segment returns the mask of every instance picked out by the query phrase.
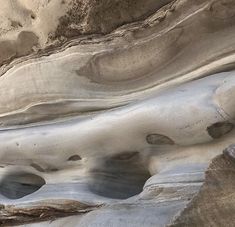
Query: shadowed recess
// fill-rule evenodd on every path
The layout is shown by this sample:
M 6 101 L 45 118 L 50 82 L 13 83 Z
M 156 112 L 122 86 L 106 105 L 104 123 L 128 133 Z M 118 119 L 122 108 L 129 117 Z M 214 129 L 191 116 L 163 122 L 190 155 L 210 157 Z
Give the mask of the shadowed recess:
M 232 123 L 228 122 L 217 122 L 217 123 L 210 125 L 212 126 L 207 127 L 208 134 L 213 138 L 219 138 L 228 133 L 231 131 L 232 131 L 233 127 L 234 127 Z
M 140 156 L 138 152 L 124 152 L 113 156 L 104 158 L 95 163 L 93 167 L 90 171 L 91 179 L 89 182 L 89 190 L 98 195 L 110 198 L 119 199 L 126 199 L 132 196 L 139 194 L 142 190 L 145 183 L 147 179 L 151 177 L 150 173 L 144 166 L 141 160 Z
M 68 160 L 69 161 L 76 161 L 81 160 L 81 157 L 78 155 L 73 155 L 69 157 Z
M 174 141 L 168 137 L 164 135 L 158 134 L 150 134 L 146 136 L 146 140 L 148 144 L 161 145 L 170 144 L 168 145 L 173 145 L 174 143 Z
M 228 148 L 227 147 L 223 153 L 227 155 L 220 155 L 214 158 L 209 167 L 205 173 L 205 181 L 201 188 L 199 193 L 194 198 L 183 211 L 174 221 L 170 226 L 172 227 L 211 226 L 234 226 L 235 220 L 234 214 L 235 210 L 234 204 L 235 200 L 234 192 L 235 186 L 235 163 L 233 158 L 226 156 L 234 150 L 234 144 Z
M 10 199 L 18 199 L 30 194 L 31 194 L 38 190 L 45 184 L 45 180 L 41 177 L 34 174 L 28 173 L 12 173 L 5 176 L 4 177 L 0 184 L 0 193 L 6 197 Z
M 38 171 L 41 172 L 45 172 L 45 170 L 39 165 L 35 163 L 31 163 L 33 164 L 29 165 Z

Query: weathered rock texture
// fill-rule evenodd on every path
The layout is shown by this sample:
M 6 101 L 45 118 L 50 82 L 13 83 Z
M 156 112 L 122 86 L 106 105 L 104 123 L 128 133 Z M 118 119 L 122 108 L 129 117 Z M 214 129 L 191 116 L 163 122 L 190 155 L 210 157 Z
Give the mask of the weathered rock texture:
M 176 220 L 172 226 L 176 227 L 177 226 L 232 226 L 235 222 L 235 218 L 233 214 L 235 211 L 234 201 L 235 199 L 235 195 L 234 191 L 235 187 L 235 157 L 230 155 L 229 153 L 231 149 L 234 150 L 234 145 L 224 151 L 224 155 L 220 155 L 213 160 L 206 172 L 205 182 L 197 196 L 195 196 L 188 206 L 181 214 Z
M 0 225 L 43 226 L 115 227 L 186 226 L 231 226 L 235 225 L 233 215 L 235 206 L 234 187 L 234 159 L 235 79 L 234 63 L 235 57 L 235 0 L 148 0 L 144 1 L 112 0 L 0 0 L 0 173 Z

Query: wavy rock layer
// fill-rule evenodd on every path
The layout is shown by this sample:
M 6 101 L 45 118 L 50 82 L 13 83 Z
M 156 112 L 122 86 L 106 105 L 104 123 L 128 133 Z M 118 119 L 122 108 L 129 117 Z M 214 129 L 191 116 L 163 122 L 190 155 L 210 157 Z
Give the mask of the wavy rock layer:
M 226 222 L 234 209 L 233 202 L 233 147 L 228 148 L 222 157 L 220 152 L 234 143 L 235 93 L 235 80 L 234 61 L 235 3 L 231 0 L 220 0 L 130 1 L 50 0 L 30 1 L 24 0 L 6 1 L 0 0 L 2 6 L 0 10 L 0 105 L 0 222 L 2 226 L 25 224 L 29 222 L 29 226 L 87 226 L 134 226 L 214 226 L 229 225 L 233 223 L 233 218 Z M 30 223 L 56 219 L 64 216 L 68 217 L 51 222 Z M 210 201 L 210 194 L 214 195 L 214 199 Z M 203 216 L 199 211 L 204 210 Z

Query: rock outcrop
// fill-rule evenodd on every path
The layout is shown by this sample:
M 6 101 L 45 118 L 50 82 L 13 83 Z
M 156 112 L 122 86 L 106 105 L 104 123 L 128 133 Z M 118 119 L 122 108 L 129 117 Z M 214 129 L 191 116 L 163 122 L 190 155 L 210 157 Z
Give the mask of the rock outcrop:
M 235 2 L 231 0 L 148 0 L 144 1 L 118 0 L 14 0 L 10 1 L 0 0 L 0 159 L 0 225 L 43 226 L 116 227 L 161 226 L 233 226 L 235 222 L 233 215 L 235 207 L 234 163 L 235 75 L 234 66 L 235 54 Z

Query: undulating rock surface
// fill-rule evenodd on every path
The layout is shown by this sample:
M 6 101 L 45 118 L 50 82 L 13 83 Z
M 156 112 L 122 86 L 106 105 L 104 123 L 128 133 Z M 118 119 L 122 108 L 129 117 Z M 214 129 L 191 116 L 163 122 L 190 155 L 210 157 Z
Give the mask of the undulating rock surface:
M 0 183 L 0 226 L 18 225 L 28 227 L 60 226 L 77 227 L 110 227 L 217 226 L 234 226 L 235 196 L 235 86 L 235 0 L 60 0 L 0 0 Z

